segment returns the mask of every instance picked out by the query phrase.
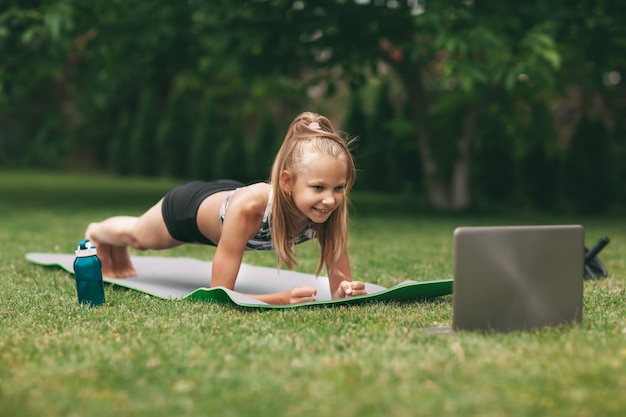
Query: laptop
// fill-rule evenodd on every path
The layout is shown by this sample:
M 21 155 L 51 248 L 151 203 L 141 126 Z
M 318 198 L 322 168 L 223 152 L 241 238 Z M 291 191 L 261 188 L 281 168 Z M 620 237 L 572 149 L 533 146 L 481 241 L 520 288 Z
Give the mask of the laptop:
M 579 225 L 551 225 L 547 226 L 513 226 L 459 227 L 454 232 L 454 257 L 453 330 L 506 332 L 582 322 L 584 259 L 584 228 Z

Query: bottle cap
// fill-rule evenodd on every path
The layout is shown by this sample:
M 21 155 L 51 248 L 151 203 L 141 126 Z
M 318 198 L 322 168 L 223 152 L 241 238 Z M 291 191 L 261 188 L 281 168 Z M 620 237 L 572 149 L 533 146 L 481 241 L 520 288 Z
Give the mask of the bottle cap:
M 84 239 L 82 240 L 81 240 L 78 246 L 75 251 L 76 256 L 79 257 L 84 257 L 93 256 L 97 255 L 97 251 L 95 245 L 91 244 L 89 239 Z

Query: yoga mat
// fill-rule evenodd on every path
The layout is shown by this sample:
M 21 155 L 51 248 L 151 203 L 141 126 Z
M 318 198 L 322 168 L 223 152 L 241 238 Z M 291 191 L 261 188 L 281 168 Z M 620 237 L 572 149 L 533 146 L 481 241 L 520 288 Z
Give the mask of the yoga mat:
M 209 288 L 212 262 L 184 257 L 133 256 L 132 260 L 137 272 L 137 276 L 121 279 L 104 277 L 104 281 L 111 284 L 135 290 L 164 299 L 183 299 L 225 302 L 243 307 L 264 308 L 287 308 L 311 305 L 335 305 L 358 304 L 374 301 L 417 301 L 452 294 L 452 279 L 422 282 L 406 281 L 390 288 L 368 283 L 364 283 L 369 294 L 332 301 L 327 277 L 321 277 L 288 270 L 242 264 L 236 282 L 235 291 L 221 287 Z M 317 301 L 293 305 L 270 305 L 240 293 L 257 294 L 278 292 L 286 290 L 299 285 L 306 285 L 317 289 Z M 38 265 L 59 267 L 73 275 L 74 254 L 38 253 L 28 253 L 25 259 Z

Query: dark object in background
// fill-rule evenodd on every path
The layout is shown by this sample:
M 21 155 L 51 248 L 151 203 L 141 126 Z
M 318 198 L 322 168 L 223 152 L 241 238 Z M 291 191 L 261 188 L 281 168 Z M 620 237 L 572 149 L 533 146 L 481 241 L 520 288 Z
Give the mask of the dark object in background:
M 585 278 L 594 279 L 607 278 L 608 273 L 605 267 L 597 256 L 602 249 L 611 241 L 607 236 L 602 236 L 599 240 L 591 249 L 585 248 L 585 263 L 584 268 Z

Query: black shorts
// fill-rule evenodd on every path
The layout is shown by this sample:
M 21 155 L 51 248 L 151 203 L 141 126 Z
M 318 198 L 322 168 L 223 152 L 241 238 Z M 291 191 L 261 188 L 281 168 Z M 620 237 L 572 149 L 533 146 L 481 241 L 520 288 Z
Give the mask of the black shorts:
M 162 205 L 162 215 L 166 226 L 171 236 L 178 241 L 189 243 L 200 243 L 215 246 L 217 245 L 204 236 L 200 231 L 197 225 L 197 212 L 202 202 L 209 196 L 218 192 L 232 190 L 243 186 L 245 184 L 232 180 L 219 180 L 211 182 L 195 181 L 178 186 L 165 195 Z

